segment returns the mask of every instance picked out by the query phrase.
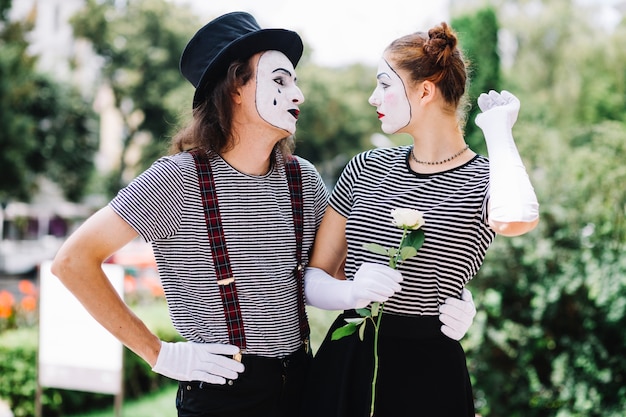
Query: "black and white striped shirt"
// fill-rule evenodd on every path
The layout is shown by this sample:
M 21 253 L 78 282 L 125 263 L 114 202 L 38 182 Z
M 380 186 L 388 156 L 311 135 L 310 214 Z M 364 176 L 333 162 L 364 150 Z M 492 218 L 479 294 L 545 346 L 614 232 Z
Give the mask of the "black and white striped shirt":
M 348 245 L 348 255 L 346 263 L 346 275 L 350 280 L 363 262 L 389 263 L 385 256 L 373 254 L 361 246 L 366 243 L 377 243 L 387 247 L 398 247 L 403 231 L 393 225 L 390 211 L 395 208 L 410 208 L 422 211 L 426 222 L 424 226 L 425 240 L 417 255 L 399 266 L 404 278 L 401 291 L 395 294 L 385 304 L 385 312 L 408 315 L 438 315 L 439 305 L 450 296 L 458 297 L 464 285 L 476 274 L 495 235 L 487 223 L 486 206 L 489 183 L 489 167 L 487 158 L 477 156 L 463 166 L 447 171 L 426 175 L 416 173 L 409 168 L 408 159 L 409 146 L 376 149 L 359 154 L 350 161 L 336 185 L 330 197 L 330 205 L 347 219 L 346 234 Z
M 248 353 L 270 357 L 279 357 L 294 352 L 301 344 L 298 324 L 297 287 L 293 272 L 296 265 L 296 248 L 290 195 L 282 157 L 278 153 L 272 171 L 262 176 L 253 176 L 240 173 L 218 156 L 212 156 L 211 162 L 227 246 L 240 302 Z M 212 343 L 228 343 L 228 336 L 209 243 L 195 164 L 191 154 L 181 153 L 157 161 L 116 196 L 109 205 L 146 240 L 152 244 L 173 324 L 179 333 L 189 341 Z M 308 161 L 298 157 L 302 173 L 304 212 L 303 256 L 305 261 L 327 204 L 327 191 L 317 171 Z

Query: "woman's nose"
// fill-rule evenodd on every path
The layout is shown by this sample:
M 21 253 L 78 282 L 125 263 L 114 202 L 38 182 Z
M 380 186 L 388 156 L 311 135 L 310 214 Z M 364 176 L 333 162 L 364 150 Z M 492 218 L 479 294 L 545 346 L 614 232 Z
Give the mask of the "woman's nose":
M 380 104 L 380 100 L 378 98 L 376 94 L 376 92 L 373 92 L 371 96 L 370 96 L 368 100 L 369 104 L 376 107 Z

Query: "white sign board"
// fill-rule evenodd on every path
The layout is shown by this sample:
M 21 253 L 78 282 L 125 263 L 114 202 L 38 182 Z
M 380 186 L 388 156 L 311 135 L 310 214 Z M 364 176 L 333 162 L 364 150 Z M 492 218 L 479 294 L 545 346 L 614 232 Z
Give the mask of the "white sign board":
M 51 261 L 44 261 L 40 268 L 40 302 L 38 379 L 39 386 L 102 393 L 115 395 L 122 393 L 123 345 L 100 325 L 85 309 L 79 302 L 50 270 Z M 123 297 L 124 285 L 124 271 L 121 265 L 103 264 L 103 270 L 118 293 Z

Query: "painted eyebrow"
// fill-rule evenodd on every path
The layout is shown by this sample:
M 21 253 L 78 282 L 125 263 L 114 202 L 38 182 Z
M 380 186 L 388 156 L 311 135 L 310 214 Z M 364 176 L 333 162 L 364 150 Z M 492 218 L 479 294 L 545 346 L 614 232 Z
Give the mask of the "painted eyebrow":
M 290 76 L 292 76 L 292 73 L 284 68 L 278 68 L 271 72 L 274 73 L 279 72 L 283 72 Z
M 379 80 L 384 77 L 386 77 L 390 79 L 391 79 L 391 77 L 387 72 L 383 72 L 377 75 L 377 79 L 379 79 Z

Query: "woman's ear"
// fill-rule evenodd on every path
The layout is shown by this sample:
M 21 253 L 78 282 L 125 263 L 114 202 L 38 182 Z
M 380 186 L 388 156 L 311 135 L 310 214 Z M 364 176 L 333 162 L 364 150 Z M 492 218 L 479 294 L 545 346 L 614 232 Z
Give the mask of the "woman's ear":
M 421 89 L 421 94 L 420 98 L 421 100 L 432 101 L 434 98 L 436 91 L 436 87 L 434 83 L 430 81 L 427 80 L 422 82 Z

